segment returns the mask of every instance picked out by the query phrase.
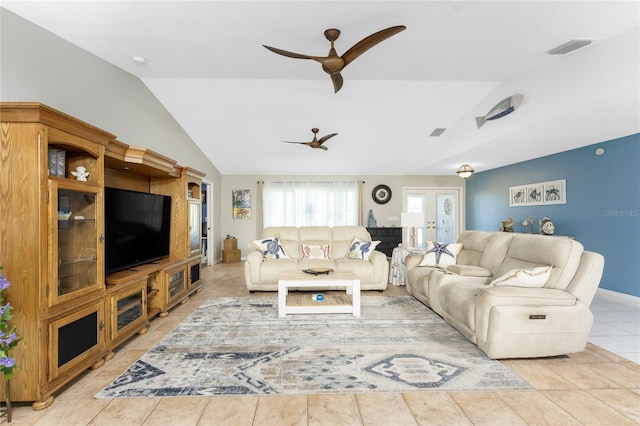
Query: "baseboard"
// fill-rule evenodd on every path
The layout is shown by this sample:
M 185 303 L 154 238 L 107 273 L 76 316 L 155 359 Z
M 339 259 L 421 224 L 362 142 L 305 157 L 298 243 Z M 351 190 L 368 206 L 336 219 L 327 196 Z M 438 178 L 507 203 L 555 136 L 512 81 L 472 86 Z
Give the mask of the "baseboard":
M 640 301 L 640 297 L 635 296 L 606 289 L 600 288 L 598 288 L 596 292 L 604 295 L 605 293 L 608 297 L 612 297 L 617 298 L 621 300 L 629 301 L 639 303 Z

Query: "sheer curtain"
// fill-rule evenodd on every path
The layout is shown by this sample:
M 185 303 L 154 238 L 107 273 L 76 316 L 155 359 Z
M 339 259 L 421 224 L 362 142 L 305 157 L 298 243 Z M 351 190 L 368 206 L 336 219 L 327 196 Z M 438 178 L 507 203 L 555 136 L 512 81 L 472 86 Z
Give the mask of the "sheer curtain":
M 355 180 L 345 182 L 265 182 L 263 186 L 263 226 L 328 226 L 359 225 L 360 208 L 359 184 Z

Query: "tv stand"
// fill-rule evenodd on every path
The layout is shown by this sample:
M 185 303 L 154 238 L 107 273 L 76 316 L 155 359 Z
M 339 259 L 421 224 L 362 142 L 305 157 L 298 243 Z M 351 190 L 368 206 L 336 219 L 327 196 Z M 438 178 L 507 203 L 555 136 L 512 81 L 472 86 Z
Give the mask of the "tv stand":
M 20 310 L 12 319 L 22 339 L 13 352 L 20 370 L 8 382 L 12 402 L 30 402 L 34 410 L 42 410 L 53 404 L 54 394 L 89 368 L 98 368 L 114 356 L 114 349 L 137 334 L 144 334 L 148 329 L 150 319 L 162 315 L 200 289 L 199 271 L 201 256 L 199 231 L 200 188 L 204 174 L 148 149 L 128 145 L 117 140 L 115 135 L 37 102 L 0 102 L 0 121 L 2 125 L 2 145 L 9 151 L 0 170 L 0 181 L 21 182 L 0 193 L 0 205 L 11 205 L 3 213 L 6 223 L 20 223 L 25 226 L 9 228 L 0 233 L 0 257 L 5 275 L 11 280 L 20 281 L 5 290 L 6 299 Z M 104 207 L 105 186 L 171 196 L 172 222 L 168 257 L 105 276 L 104 249 L 105 214 Z M 72 172 L 83 166 L 89 174 L 85 181 L 76 180 Z M 5 388 L 0 386 L 0 400 L 5 399 Z M 48 235 L 39 235 L 40 230 L 45 230 Z

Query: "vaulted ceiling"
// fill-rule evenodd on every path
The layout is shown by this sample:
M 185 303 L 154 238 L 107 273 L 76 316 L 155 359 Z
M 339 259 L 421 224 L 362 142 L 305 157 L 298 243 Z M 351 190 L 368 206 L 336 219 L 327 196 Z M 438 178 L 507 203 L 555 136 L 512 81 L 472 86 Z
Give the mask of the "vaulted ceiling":
M 2 1 L 2 6 L 134 75 L 138 76 L 223 174 L 385 174 L 414 175 L 451 174 L 464 162 L 481 171 L 640 132 L 640 3 L 636 1 L 77 1 Z M 329 77 L 317 62 L 280 56 L 262 48 L 264 44 L 299 53 L 325 57 L 331 47 L 322 32 L 330 27 L 342 30 L 334 46 L 340 55 L 369 34 L 394 25 L 405 25 L 407 29 L 372 48 L 343 69 L 344 87 L 335 94 Z M 500 100 L 516 93 L 527 95 L 526 101 L 516 112 L 477 128 L 474 117 L 484 115 Z M 281 141 L 310 141 L 314 126 L 320 129 L 318 136 L 339 133 L 326 143 L 327 152 Z M 588 39 L 592 44 L 566 55 L 548 55 L 547 51 L 573 39 Z M 435 128 L 446 128 L 440 137 L 429 136 Z M 133 57 L 145 58 L 145 64 L 134 63 Z

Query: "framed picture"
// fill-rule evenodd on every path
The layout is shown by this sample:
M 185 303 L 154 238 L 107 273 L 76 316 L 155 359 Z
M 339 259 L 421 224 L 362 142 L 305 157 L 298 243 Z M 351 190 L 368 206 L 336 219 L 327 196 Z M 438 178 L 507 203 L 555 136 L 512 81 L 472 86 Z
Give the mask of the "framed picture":
M 526 205 L 534 205 L 543 204 L 543 184 L 533 184 L 526 187 Z
M 250 190 L 232 190 L 232 215 L 233 219 L 251 219 L 252 215 L 251 196 Z
M 557 180 L 557 181 L 544 182 L 544 204 L 566 204 L 566 180 Z
M 509 188 L 509 193 L 510 207 L 555 204 L 566 204 L 566 180 L 560 180 L 536 183 L 520 185 Z
M 510 195 L 510 207 L 518 206 L 522 205 L 526 205 L 527 197 L 527 186 L 517 186 L 515 187 L 511 187 L 509 197 Z

